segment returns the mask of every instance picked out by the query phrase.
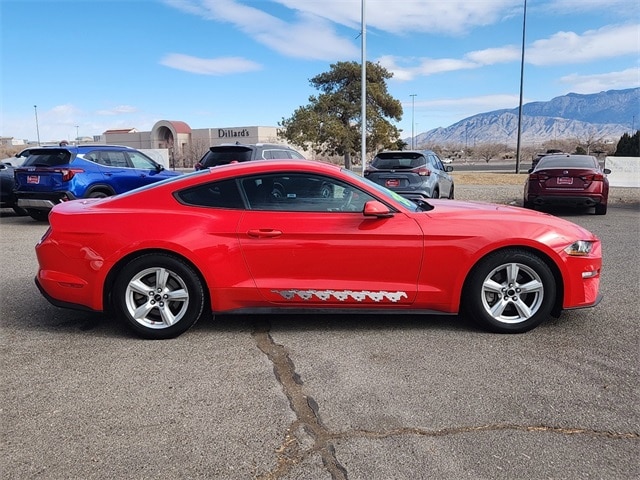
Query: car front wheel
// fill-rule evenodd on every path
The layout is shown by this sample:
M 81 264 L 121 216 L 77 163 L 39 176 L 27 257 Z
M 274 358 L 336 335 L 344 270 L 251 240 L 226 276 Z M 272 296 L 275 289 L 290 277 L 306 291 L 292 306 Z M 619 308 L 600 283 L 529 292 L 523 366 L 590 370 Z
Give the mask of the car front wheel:
M 113 301 L 116 311 L 137 334 L 147 339 L 164 339 L 173 338 L 183 333 L 195 324 L 202 314 L 204 306 L 204 295 L 202 282 L 192 267 L 182 260 L 165 254 L 148 254 L 135 259 L 125 266 L 118 276 L 115 284 Z
M 554 276 L 549 267 L 541 258 L 527 251 L 516 249 L 509 249 L 490 254 L 479 262 L 470 275 L 466 284 L 463 297 L 463 311 L 477 323 L 488 330 L 500 333 L 523 333 L 536 327 L 549 316 L 556 298 L 556 284 Z

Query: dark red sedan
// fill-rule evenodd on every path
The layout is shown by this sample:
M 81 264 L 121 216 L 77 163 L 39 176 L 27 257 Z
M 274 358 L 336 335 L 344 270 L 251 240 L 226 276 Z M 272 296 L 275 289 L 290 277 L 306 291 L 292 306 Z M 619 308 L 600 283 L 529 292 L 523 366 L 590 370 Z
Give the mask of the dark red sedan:
M 604 215 L 607 211 L 609 184 L 606 176 L 611 170 L 601 168 L 596 157 L 590 155 L 556 154 L 543 157 L 534 168 L 529 171 L 529 176 L 525 184 L 524 193 L 524 207 L 529 208 L 553 206 L 595 207 L 595 215 Z

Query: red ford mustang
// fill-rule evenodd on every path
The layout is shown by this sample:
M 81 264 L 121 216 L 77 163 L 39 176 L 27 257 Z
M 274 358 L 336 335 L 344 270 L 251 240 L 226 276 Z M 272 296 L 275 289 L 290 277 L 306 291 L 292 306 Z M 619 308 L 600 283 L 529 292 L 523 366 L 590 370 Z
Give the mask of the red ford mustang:
M 600 298 L 601 244 L 592 233 L 564 219 L 515 207 L 447 200 L 414 203 L 344 169 L 317 161 L 275 161 L 245 162 L 204 170 L 109 198 L 77 200 L 56 205 L 49 216 L 50 228 L 35 248 L 40 266 L 35 280 L 44 296 L 56 306 L 113 312 L 145 338 L 174 338 L 195 324 L 207 308 L 214 313 L 244 313 L 313 311 L 362 313 L 399 311 L 410 313 L 465 314 L 491 331 L 510 333 L 526 332 L 565 309 L 595 306 Z

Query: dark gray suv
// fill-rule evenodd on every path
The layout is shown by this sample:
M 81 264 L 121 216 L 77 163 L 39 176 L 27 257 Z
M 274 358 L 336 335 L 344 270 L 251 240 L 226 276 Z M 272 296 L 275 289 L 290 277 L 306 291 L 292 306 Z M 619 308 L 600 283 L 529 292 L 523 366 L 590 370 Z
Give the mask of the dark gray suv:
M 429 198 L 454 198 L 454 180 L 448 173 L 454 170 L 452 166 L 445 166 L 435 152 L 428 150 L 418 151 L 385 151 L 378 153 L 363 174 L 366 178 L 395 192 L 411 200 L 419 200 Z
M 223 165 L 235 162 L 242 162 L 260 159 L 304 159 L 305 157 L 295 150 L 285 145 L 277 144 L 257 143 L 259 144 L 223 144 L 210 147 L 208 151 L 195 166 L 196 170 Z

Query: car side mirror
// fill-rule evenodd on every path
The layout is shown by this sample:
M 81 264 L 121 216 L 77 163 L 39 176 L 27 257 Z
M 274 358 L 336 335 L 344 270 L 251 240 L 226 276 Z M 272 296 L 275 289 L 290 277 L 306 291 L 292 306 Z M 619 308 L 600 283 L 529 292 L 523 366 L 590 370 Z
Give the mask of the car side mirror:
M 611 170 L 607 168 L 606 168 L 603 170 L 604 174 L 610 174 L 611 172 Z
M 393 212 L 386 205 L 379 201 L 369 201 L 365 203 L 363 211 L 363 215 L 366 217 L 387 218 L 393 216 Z
M 156 165 L 156 170 L 157 172 L 161 172 L 161 171 L 165 170 L 164 166 L 163 166 L 159 164 Z
M 447 165 L 449 166 L 445 166 L 445 171 L 448 172 L 452 172 L 454 170 L 453 166 Z
M 528 173 L 532 173 L 533 172 L 533 168 L 531 168 L 527 170 Z

